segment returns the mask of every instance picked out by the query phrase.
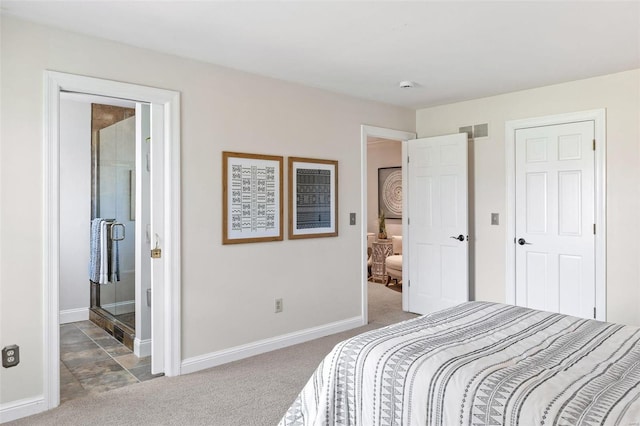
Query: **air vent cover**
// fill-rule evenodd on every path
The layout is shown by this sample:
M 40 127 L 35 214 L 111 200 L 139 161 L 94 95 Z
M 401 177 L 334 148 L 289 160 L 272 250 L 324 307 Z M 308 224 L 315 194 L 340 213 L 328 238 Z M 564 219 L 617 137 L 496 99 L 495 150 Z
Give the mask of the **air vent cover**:
M 475 138 L 488 137 L 488 125 L 489 124 L 486 123 L 482 124 L 478 124 L 473 126 L 473 137 Z
M 469 139 L 474 139 L 479 138 L 488 137 L 488 123 L 473 125 L 461 127 L 459 129 L 459 133 L 467 133 Z

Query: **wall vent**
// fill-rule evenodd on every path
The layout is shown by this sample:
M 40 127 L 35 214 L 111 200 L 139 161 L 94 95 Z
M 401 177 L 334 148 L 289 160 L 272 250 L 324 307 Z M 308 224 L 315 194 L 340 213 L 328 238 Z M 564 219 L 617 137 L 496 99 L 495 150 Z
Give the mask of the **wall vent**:
M 473 137 L 475 138 L 488 137 L 488 125 L 489 124 L 486 123 L 482 124 L 478 124 L 473 126 Z
M 474 139 L 488 137 L 488 123 L 479 124 L 466 126 L 459 128 L 459 133 L 467 133 L 469 139 Z

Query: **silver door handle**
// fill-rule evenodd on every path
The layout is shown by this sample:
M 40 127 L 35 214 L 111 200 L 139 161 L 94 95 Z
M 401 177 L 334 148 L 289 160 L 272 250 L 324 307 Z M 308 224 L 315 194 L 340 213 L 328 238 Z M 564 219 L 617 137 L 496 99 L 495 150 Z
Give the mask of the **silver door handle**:
M 527 241 L 523 238 L 519 238 L 517 241 L 519 245 L 530 245 L 533 243 L 525 242 Z

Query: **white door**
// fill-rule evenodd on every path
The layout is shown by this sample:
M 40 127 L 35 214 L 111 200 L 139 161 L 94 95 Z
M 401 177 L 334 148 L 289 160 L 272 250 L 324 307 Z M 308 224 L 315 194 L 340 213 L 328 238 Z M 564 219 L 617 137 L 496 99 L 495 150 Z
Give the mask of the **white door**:
M 407 208 L 408 233 L 407 242 L 408 302 L 408 311 L 423 314 L 433 312 L 467 301 L 469 296 L 468 261 L 468 207 L 467 174 L 468 143 L 466 133 L 407 141 L 407 182 L 403 192 L 408 193 Z
M 149 256 L 151 248 L 150 219 L 150 137 L 151 131 L 150 108 L 149 104 L 136 103 L 136 153 L 135 196 L 136 200 L 135 215 L 136 225 L 135 229 L 136 249 L 136 293 L 135 298 L 136 306 L 135 310 L 136 314 L 134 352 L 139 357 L 151 356 L 151 310 L 147 298 L 147 290 L 151 288 L 151 260 Z
M 163 126 L 164 106 L 152 104 L 151 109 L 151 133 L 149 145 L 150 155 L 150 170 L 151 178 L 150 183 L 151 189 L 150 200 L 151 210 L 150 215 L 151 223 L 150 232 L 152 247 L 161 249 L 165 248 L 165 241 L 162 231 L 165 227 L 164 207 L 164 153 L 162 149 L 163 145 L 160 141 L 164 140 L 164 130 Z M 165 321 L 164 312 L 165 308 L 164 287 L 164 280 L 166 272 L 165 252 L 162 252 L 161 257 L 151 259 L 151 341 L 151 350 L 152 354 L 151 363 L 152 374 L 164 373 L 165 347 Z
M 594 318 L 595 297 L 595 262 L 594 147 L 594 121 L 584 121 L 565 124 L 520 129 L 516 130 L 515 141 L 516 193 L 515 197 L 516 213 L 515 233 L 516 261 L 516 305 L 588 318 Z

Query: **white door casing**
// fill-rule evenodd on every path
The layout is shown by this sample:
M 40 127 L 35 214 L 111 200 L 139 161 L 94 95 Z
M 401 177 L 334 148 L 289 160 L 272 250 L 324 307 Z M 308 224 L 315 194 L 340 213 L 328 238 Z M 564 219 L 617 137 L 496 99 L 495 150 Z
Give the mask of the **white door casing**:
M 408 231 L 403 239 L 407 243 L 403 258 L 403 281 L 408 282 L 409 303 L 408 310 L 415 313 L 426 314 L 467 301 L 469 297 L 468 238 L 468 141 L 466 133 L 410 140 L 406 142 L 408 155 L 404 160 L 403 168 L 407 170 L 403 191 L 407 194 L 407 209 L 405 215 L 408 220 Z
M 506 303 L 516 304 L 516 250 L 522 247 L 517 243 L 516 220 L 516 133 L 523 129 L 547 126 L 553 126 L 570 123 L 584 122 L 588 121 L 593 124 L 595 142 L 593 184 L 594 195 L 593 208 L 594 216 L 591 228 L 595 223 L 594 252 L 593 262 L 594 266 L 595 298 L 595 318 L 602 321 L 606 321 L 606 235 L 607 231 L 606 222 L 606 113 L 605 109 L 600 109 L 556 115 L 530 118 L 505 122 L 506 197 L 506 234 L 505 289 Z M 593 318 L 593 307 L 588 317 Z
M 43 149 L 44 155 L 44 184 L 45 198 L 44 203 L 43 286 L 44 290 L 43 355 L 43 374 L 44 384 L 42 404 L 34 404 L 34 410 L 30 414 L 58 406 L 60 385 L 59 366 L 59 275 L 60 263 L 59 242 L 60 238 L 59 219 L 60 190 L 59 185 L 60 170 L 59 161 L 60 142 L 59 127 L 60 92 L 66 91 L 146 102 L 152 104 L 152 119 L 156 134 L 160 128 L 164 136 L 156 142 L 163 154 L 164 175 L 162 179 L 162 194 L 156 194 L 157 204 L 163 211 L 163 221 L 160 229 L 155 230 L 163 237 L 163 284 L 159 292 L 165 294 L 161 312 L 164 328 L 162 350 L 164 357 L 164 373 L 168 376 L 180 375 L 180 349 L 180 186 L 180 96 L 178 92 L 52 71 L 44 71 L 45 96 Z M 160 115 L 153 115 L 153 107 L 160 108 Z
M 516 268 L 516 305 L 588 318 L 594 318 L 595 297 L 594 172 L 594 121 L 579 122 L 522 129 L 516 130 L 515 148 Z

